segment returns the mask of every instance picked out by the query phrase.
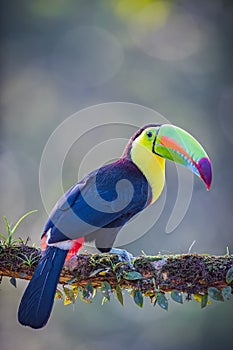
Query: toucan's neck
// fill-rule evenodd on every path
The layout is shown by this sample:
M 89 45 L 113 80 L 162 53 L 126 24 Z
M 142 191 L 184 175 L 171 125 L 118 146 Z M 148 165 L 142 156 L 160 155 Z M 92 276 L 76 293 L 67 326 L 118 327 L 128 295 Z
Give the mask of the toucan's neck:
M 140 170 L 146 178 L 152 190 L 152 202 L 156 201 L 160 195 L 163 189 L 165 181 L 165 159 L 155 154 L 136 140 L 129 146 L 131 146 L 127 155 L 131 160 Z

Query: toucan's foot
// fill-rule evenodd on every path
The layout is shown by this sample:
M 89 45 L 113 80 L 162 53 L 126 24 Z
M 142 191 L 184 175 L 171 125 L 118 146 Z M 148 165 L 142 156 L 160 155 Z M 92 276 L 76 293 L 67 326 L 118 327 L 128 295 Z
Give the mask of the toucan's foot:
M 119 259 L 120 261 L 124 261 L 128 263 L 131 268 L 133 268 L 132 259 L 133 259 L 133 255 L 127 251 L 128 250 L 122 249 L 112 248 L 109 253 L 114 254 L 115 254 L 119 255 Z

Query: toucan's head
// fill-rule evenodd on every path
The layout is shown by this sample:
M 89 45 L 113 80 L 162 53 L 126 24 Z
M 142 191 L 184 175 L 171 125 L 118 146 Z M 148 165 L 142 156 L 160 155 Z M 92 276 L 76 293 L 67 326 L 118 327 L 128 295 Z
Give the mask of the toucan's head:
M 134 134 L 129 143 L 127 151 L 129 155 L 137 152 L 136 149 L 139 145 L 154 155 L 158 160 L 158 156 L 164 159 L 168 159 L 184 166 L 188 168 L 202 179 L 206 185 L 207 189 L 209 189 L 211 184 L 212 176 L 211 164 L 208 155 L 197 140 L 187 132 L 176 126 L 168 124 L 164 124 L 162 125 L 148 125 L 140 129 Z

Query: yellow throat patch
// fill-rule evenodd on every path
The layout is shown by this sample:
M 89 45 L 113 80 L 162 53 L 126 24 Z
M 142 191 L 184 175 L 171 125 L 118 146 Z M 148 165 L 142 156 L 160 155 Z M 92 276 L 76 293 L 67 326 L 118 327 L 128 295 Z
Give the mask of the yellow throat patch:
M 163 189 L 165 181 L 165 159 L 157 155 L 152 152 L 152 147 L 151 143 L 143 138 L 138 137 L 133 141 L 131 150 L 130 155 L 131 153 L 131 158 L 134 164 L 139 168 L 146 178 L 152 190 L 152 203 L 156 201 L 160 195 Z

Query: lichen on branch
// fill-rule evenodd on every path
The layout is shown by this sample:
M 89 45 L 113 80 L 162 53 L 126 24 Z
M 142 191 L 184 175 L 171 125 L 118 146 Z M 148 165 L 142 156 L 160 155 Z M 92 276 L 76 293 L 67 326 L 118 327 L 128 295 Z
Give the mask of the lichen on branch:
M 130 290 L 135 302 L 138 306 L 142 306 L 143 300 L 143 296 L 148 296 L 154 304 L 157 303 L 166 310 L 167 308 L 167 300 L 165 296 L 165 292 L 171 292 L 172 299 L 178 302 L 183 302 L 182 294 L 186 292 L 186 299 L 191 299 L 192 295 L 201 302 L 202 307 L 206 306 L 209 296 L 216 300 L 224 301 L 229 298 L 232 292 L 233 282 L 233 255 L 217 256 L 190 254 L 142 256 L 133 258 L 133 266 L 131 267 L 128 263 L 119 261 L 119 256 L 114 254 L 89 254 L 85 253 L 72 258 L 65 263 L 59 281 L 63 288 L 57 295 L 73 302 L 78 293 L 81 291 L 81 299 L 88 302 L 94 297 L 96 289 L 100 289 L 106 301 L 110 299 L 110 294 L 114 292 L 117 296 L 118 300 L 123 303 L 121 291 L 123 289 Z M 27 279 L 31 278 L 41 256 L 41 251 L 22 242 L 18 242 L 11 246 L 0 246 L 0 276 L 5 276 L 13 278 Z

